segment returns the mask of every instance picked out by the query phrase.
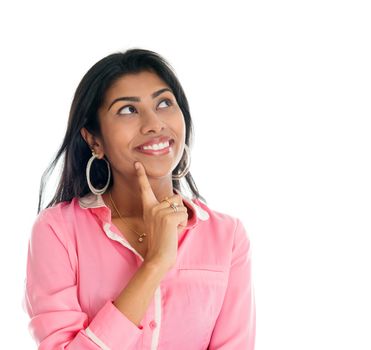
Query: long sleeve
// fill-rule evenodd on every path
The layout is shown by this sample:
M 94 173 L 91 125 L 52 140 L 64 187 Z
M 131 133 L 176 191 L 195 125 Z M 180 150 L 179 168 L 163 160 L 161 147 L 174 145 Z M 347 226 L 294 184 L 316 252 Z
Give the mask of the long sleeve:
M 233 250 L 228 284 L 222 307 L 217 319 L 210 341 L 208 350 L 253 350 L 255 346 L 256 316 L 254 288 L 252 277 L 250 241 L 242 222 L 238 219 L 235 231 Z
M 68 350 L 83 349 L 134 349 L 137 342 L 142 332 L 142 328 L 138 327 L 116 308 L 111 300 L 107 300 L 89 323 L 87 314 L 82 311 L 78 298 L 77 273 L 77 260 L 70 249 L 72 245 L 63 229 L 64 225 L 48 213 L 42 212 L 37 218 L 33 226 L 28 246 L 27 271 L 23 301 L 23 308 L 30 315 L 29 330 L 41 350 L 70 349 Z

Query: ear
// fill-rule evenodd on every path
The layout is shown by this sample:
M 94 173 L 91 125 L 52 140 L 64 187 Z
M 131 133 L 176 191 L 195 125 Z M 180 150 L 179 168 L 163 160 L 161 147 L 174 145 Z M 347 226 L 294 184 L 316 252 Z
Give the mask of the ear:
M 80 133 L 90 149 L 94 151 L 98 156 L 99 159 L 102 159 L 104 156 L 104 152 L 102 143 L 100 139 L 92 134 L 84 127 L 80 129 Z

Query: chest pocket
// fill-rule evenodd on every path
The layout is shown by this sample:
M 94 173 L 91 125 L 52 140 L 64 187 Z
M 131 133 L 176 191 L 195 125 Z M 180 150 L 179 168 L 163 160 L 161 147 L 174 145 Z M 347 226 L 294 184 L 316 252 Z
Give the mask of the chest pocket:
M 182 329 L 181 336 L 178 332 L 171 341 L 175 344 L 182 342 L 188 344 L 190 349 L 199 349 L 201 344 L 206 344 L 207 341 L 214 326 L 222 305 L 228 281 L 228 271 L 225 266 L 205 263 L 200 264 L 186 263 L 182 262 L 176 266 L 171 276 L 163 286 L 165 302 L 164 319 L 167 313 L 172 320 L 177 319 L 177 328 Z
M 226 268 L 222 265 L 212 264 L 199 264 L 185 263 L 181 263 L 177 265 L 177 269 L 180 270 L 194 270 L 209 271 L 220 272 L 224 272 Z
M 226 285 L 227 272 L 224 266 L 220 265 L 210 264 L 182 264 L 177 266 L 176 271 L 176 276 L 179 283 L 184 283 L 185 287 L 190 283 L 195 289 L 199 288 L 201 293 L 211 292 L 215 289 L 219 289 Z
M 208 287 L 212 288 L 213 286 L 217 287 L 221 287 L 226 284 L 227 272 L 225 267 L 221 265 L 209 264 L 192 264 L 184 263 L 176 266 L 176 276 L 180 283 L 191 283 L 197 286 L 206 288 Z

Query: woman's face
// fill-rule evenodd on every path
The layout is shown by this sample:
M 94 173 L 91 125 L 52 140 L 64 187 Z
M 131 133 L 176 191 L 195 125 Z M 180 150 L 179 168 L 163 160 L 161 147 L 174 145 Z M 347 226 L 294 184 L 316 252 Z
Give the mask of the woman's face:
M 102 106 L 98 109 L 102 135 L 101 143 L 103 151 L 110 163 L 114 173 L 118 173 L 121 177 L 136 177 L 134 162 L 138 160 L 144 165 L 148 177 L 158 177 L 170 176 L 182 157 L 185 141 L 185 124 L 182 112 L 174 96 L 169 87 L 157 74 L 147 71 L 125 75 L 107 90 Z M 170 146 L 167 152 L 147 154 L 141 151 L 137 147 L 157 137 L 164 137 L 170 138 Z M 170 89 L 161 92 L 165 88 Z

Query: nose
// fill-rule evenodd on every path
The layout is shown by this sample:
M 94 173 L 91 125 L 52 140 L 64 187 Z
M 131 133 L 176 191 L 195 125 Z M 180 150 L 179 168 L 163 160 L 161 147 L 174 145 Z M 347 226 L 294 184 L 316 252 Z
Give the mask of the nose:
M 141 117 L 142 123 L 141 128 L 141 132 L 144 134 L 148 134 L 146 133 L 153 132 L 158 133 L 165 128 L 165 124 L 162 120 L 155 112 L 151 111 L 147 111 L 143 113 L 142 113 Z

